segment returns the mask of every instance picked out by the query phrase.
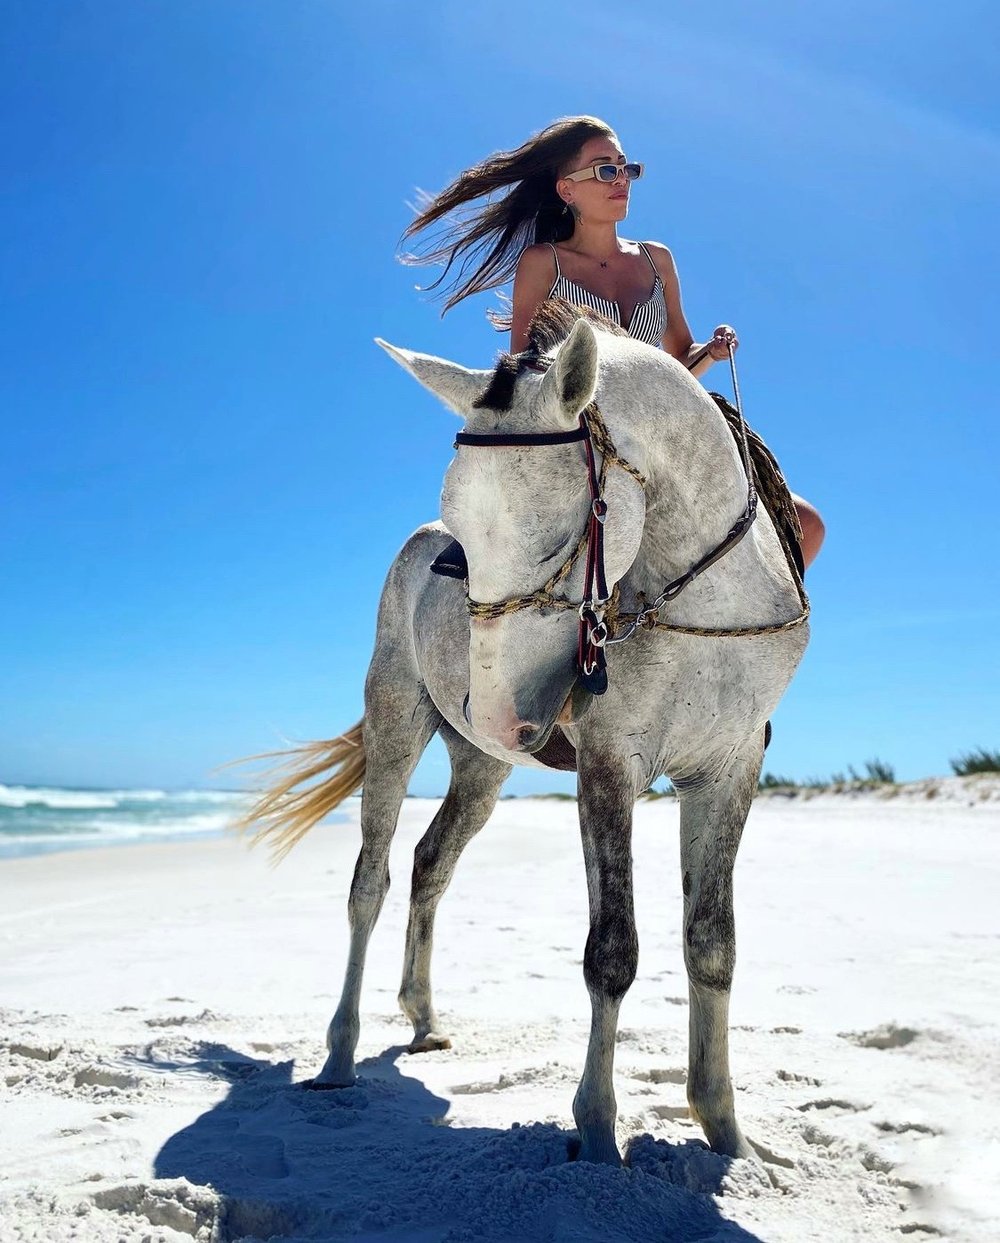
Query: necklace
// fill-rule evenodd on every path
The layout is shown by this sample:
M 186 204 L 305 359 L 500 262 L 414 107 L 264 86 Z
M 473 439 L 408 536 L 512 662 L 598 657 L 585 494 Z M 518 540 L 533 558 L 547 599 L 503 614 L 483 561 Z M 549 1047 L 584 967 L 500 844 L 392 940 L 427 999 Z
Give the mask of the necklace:
M 597 261 L 601 269 L 608 269 L 609 260 L 597 260 Z M 573 253 L 582 253 L 585 258 L 592 258 L 596 259 L 596 256 L 587 256 L 585 252 L 574 251 Z M 620 253 L 616 251 L 615 253 Z

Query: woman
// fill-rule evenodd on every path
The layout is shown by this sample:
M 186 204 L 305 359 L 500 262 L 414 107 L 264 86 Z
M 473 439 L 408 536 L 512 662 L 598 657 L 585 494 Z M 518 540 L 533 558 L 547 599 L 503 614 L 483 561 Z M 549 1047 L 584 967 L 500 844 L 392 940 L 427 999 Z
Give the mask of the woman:
M 514 277 L 510 318 L 492 317 L 497 326 L 510 328 L 512 354 L 526 349 L 528 325 L 540 302 L 553 295 L 600 311 L 637 339 L 662 347 L 700 377 L 739 343 L 730 326 L 721 324 L 706 344 L 695 343 L 682 309 L 678 276 L 670 250 L 656 242 L 632 242 L 618 237 L 617 226 L 627 216 L 631 183 L 642 175 L 642 165 L 627 162 L 613 129 L 594 117 L 561 118 L 514 151 L 497 153 L 467 171 L 426 205 L 402 236 L 409 239 L 456 209 L 489 195 L 483 207 L 447 227 L 428 254 L 405 257 L 405 262 L 444 263 L 444 272 L 429 288 L 443 284 L 458 261 L 445 311 L 472 294 L 497 287 Z M 792 496 L 803 532 L 802 553 L 806 567 L 816 558 L 825 533 L 819 513 L 801 497 Z M 435 569 L 465 577 L 464 556 L 450 563 L 444 554 Z M 499 199 L 495 192 L 510 187 Z M 459 546 L 446 551 L 461 554 Z

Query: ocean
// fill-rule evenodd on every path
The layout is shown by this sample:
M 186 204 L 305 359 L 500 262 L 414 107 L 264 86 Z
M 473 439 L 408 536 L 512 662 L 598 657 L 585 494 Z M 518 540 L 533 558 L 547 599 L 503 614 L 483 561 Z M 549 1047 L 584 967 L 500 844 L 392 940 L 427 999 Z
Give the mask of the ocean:
M 208 790 L 169 791 L 150 789 L 74 789 L 0 784 L 0 860 L 69 849 L 216 836 L 221 835 L 247 801 L 246 793 Z

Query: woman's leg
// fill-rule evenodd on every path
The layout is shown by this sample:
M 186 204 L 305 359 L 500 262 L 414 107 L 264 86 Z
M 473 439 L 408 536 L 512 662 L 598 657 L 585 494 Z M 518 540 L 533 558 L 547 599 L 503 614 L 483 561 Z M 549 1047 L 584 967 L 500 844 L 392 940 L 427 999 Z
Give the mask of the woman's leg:
M 817 556 L 825 536 L 825 525 L 819 513 L 809 502 L 795 494 L 791 495 L 803 533 L 802 550 L 804 566 L 808 567 Z

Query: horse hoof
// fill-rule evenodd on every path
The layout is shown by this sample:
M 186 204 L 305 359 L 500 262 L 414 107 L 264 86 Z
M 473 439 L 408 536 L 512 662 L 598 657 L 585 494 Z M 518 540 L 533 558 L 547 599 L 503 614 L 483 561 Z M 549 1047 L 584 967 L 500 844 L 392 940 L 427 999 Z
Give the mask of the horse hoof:
M 419 1039 L 415 1039 L 408 1047 L 408 1053 L 414 1053 L 447 1050 L 452 1048 L 451 1040 L 446 1036 L 431 1032 Z
M 575 1161 L 619 1167 L 623 1166 L 623 1159 L 613 1138 L 609 1140 L 581 1140 L 580 1145 L 575 1157 Z
M 353 1087 L 357 1081 L 357 1077 L 353 1057 L 346 1059 L 339 1057 L 335 1058 L 332 1053 L 317 1076 L 313 1079 L 305 1082 L 304 1086 L 309 1090 L 316 1091 L 327 1091 Z
M 720 1155 L 735 1159 L 747 1159 L 758 1164 L 760 1159 L 755 1151 L 748 1143 L 737 1125 L 726 1125 L 715 1128 L 701 1124 L 712 1151 Z
M 333 1091 L 355 1086 L 356 1082 L 356 1077 L 347 1082 L 327 1082 L 314 1079 L 304 1081 L 301 1086 L 306 1090 L 313 1091 Z

